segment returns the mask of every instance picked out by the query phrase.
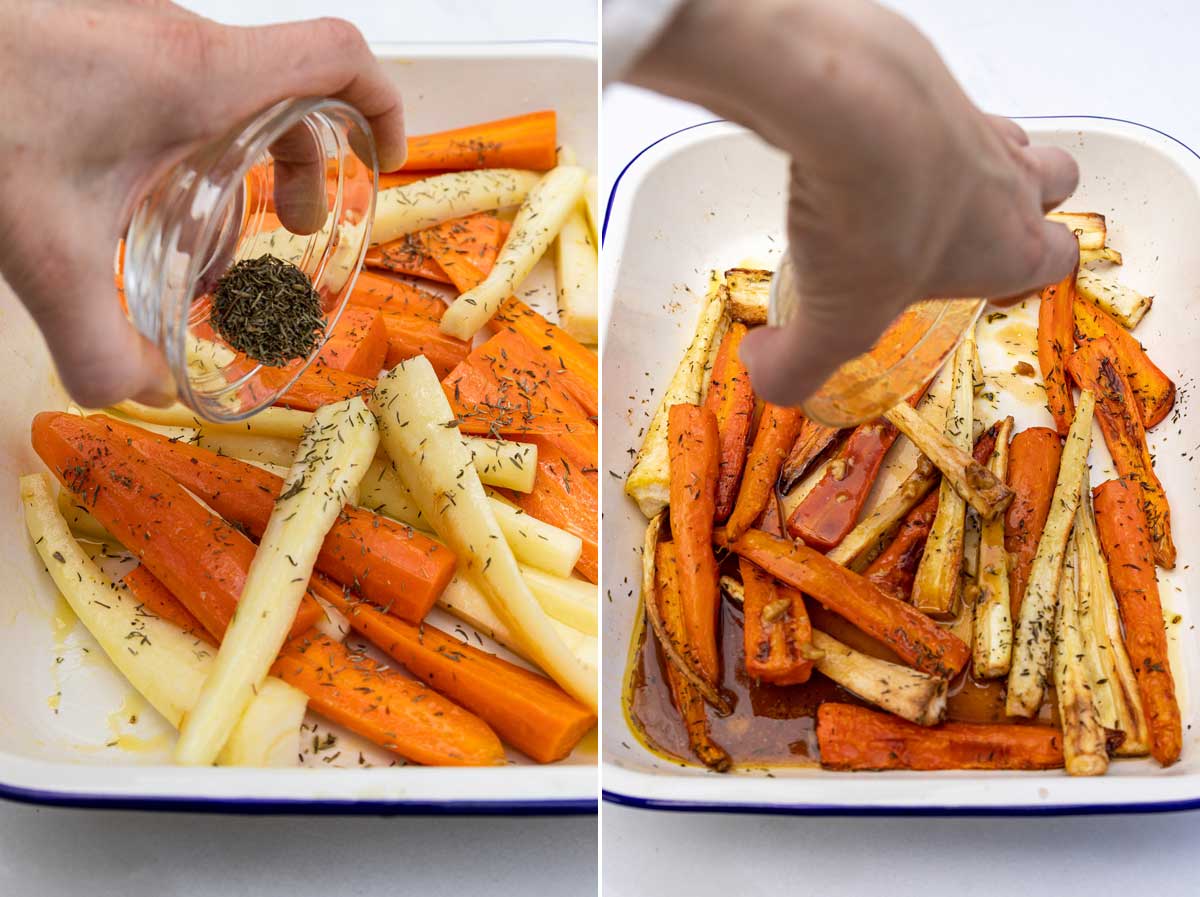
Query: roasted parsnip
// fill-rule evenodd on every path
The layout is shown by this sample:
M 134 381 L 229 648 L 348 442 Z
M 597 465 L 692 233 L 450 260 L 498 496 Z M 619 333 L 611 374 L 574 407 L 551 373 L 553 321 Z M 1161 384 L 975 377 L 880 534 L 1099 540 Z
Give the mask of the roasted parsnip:
M 1097 305 L 1115 318 L 1127 329 L 1134 329 L 1153 305 L 1153 298 L 1141 294 L 1120 282 L 1108 272 L 1081 268 L 1076 276 L 1076 289 L 1079 296 Z
M 1103 215 L 1096 213 L 1083 213 L 1055 212 L 1047 215 L 1046 219 L 1064 224 L 1076 235 L 1081 250 L 1098 250 L 1104 248 L 1106 241 L 1106 220 Z
M 994 678 L 1008 674 L 1011 663 L 1013 634 L 1009 590 L 1008 557 L 1004 542 L 1005 520 L 1002 515 L 982 523 L 979 548 L 978 593 L 975 603 L 973 639 L 973 670 L 976 678 Z M 989 462 L 989 471 L 1005 481 L 1008 463 L 1008 449 L 1013 427 L 1013 419 L 1010 415 L 1002 421 L 997 432 L 996 444 Z
M 770 284 L 773 276 L 771 271 L 755 269 L 736 268 L 725 271 L 725 284 L 728 291 L 729 313 L 732 318 L 750 326 L 766 324 Z

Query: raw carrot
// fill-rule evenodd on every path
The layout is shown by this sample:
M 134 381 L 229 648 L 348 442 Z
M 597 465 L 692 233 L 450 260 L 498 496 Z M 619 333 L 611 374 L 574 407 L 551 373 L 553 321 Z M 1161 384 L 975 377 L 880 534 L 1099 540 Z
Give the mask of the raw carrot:
M 1065 367 L 1072 353 L 1074 341 L 1075 270 L 1059 283 L 1044 288 L 1041 295 L 1038 325 L 1038 360 L 1046 388 L 1048 409 L 1053 417 L 1060 436 L 1066 436 L 1074 415 L 1074 400 L 1066 376 Z
M 1154 548 L 1154 559 L 1159 566 L 1169 569 L 1175 566 L 1176 552 L 1172 537 L 1169 506 L 1165 492 L 1155 472 L 1142 421 L 1130 386 L 1115 362 L 1115 351 L 1106 338 L 1091 340 L 1079 348 L 1068 365 L 1069 373 L 1081 387 L 1093 391 L 1096 396 L 1096 415 L 1116 469 L 1122 478 L 1140 485 L 1142 493 L 1142 508 Z
M 712 546 L 712 538 L 719 446 L 716 421 L 711 412 L 702 406 L 691 404 L 676 404 L 669 408 L 668 433 L 670 474 L 669 499 L 671 533 L 678 557 L 678 576 L 688 644 L 697 662 L 698 669 L 713 685 L 719 682 L 719 651 L 717 633 L 717 613 L 719 602 L 719 573 Z
M 455 268 L 455 263 L 466 263 L 485 276 L 492 270 L 502 242 L 502 237 L 506 235 L 508 222 L 501 222 L 493 213 L 487 212 L 452 220 L 432 228 L 418 232 L 415 236 L 432 263 L 436 265 L 447 283 L 455 283 L 454 279 L 445 268 Z
M 774 537 L 757 530 L 750 530 L 728 546 L 736 553 L 750 560 L 782 582 L 814 598 L 824 606 L 890 647 L 904 663 L 929 674 L 952 678 L 970 661 L 970 647 L 955 635 L 939 626 L 910 605 L 887 596 L 862 576 L 842 567 L 811 548 Z
M 408 153 L 402 171 L 442 169 L 455 170 L 493 168 L 514 168 L 544 171 L 557 165 L 557 141 L 556 114 L 552 109 L 535 112 L 450 130 L 408 138 Z
M 787 494 L 804 475 L 815 460 L 833 444 L 842 431 L 828 427 L 806 418 L 801 427 L 800 432 L 792 446 L 780 472 L 779 489 Z
M 714 362 L 705 405 L 716 418 L 720 441 L 719 471 L 716 492 L 715 520 L 720 523 L 727 518 L 732 510 L 747 453 L 750 429 L 755 407 L 755 397 L 747 371 L 739 357 L 740 344 L 747 331 L 746 325 L 735 321 L 729 327 L 720 345 Z
M 340 642 L 314 632 L 299 637 L 286 644 L 272 668 L 272 674 L 308 695 L 310 709 L 411 761 L 426 765 L 463 766 L 502 765 L 505 756 L 499 738 L 484 721 L 420 683 L 383 667 L 364 654 L 353 652 Z
M 470 645 L 426 623 L 413 625 L 388 614 L 317 574 L 313 580 L 313 592 L 345 615 L 352 627 L 423 682 L 486 721 L 504 741 L 541 763 L 549 763 L 565 758 L 597 721 L 594 714 L 546 677 L 517 666 Z
M 1136 399 L 1144 426 L 1148 430 L 1163 420 L 1173 407 L 1176 393 L 1175 385 L 1166 374 L 1153 363 L 1135 337 L 1105 311 L 1091 302 L 1077 299 L 1074 304 L 1075 339 L 1081 343 L 1106 337 L 1114 351 L 1113 361 L 1125 376 Z
M 371 268 L 447 284 L 451 282 L 444 271 L 431 257 L 417 233 L 408 234 L 383 244 L 377 244 L 370 247 L 364 257 L 364 265 Z
M 789 449 L 797 439 L 804 417 L 798 409 L 782 407 L 766 403 L 749 454 L 735 505 L 726 525 L 727 537 L 733 541 L 752 526 L 765 507 L 770 494 L 774 490 L 779 471 Z
M 379 309 L 386 312 L 422 315 L 440 320 L 447 306 L 441 298 L 410 283 L 388 275 L 364 270 L 359 273 L 349 300 L 350 304 Z
M 1151 729 L 1151 754 L 1163 766 L 1178 761 L 1182 748 L 1182 723 L 1169 658 L 1150 536 L 1142 509 L 1142 500 L 1138 484 L 1121 479 L 1108 481 L 1093 489 L 1095 511 L 1101 544 L 1106 557 L 1125 632 L 1125 643 Z
M 779 583 L 746 558 L 739 558 L 739 565 L 744 591 L 743 607 L 744 619 L 744 662 L 747 675 L 780 686 L 802 684 L 810 678 L 814 662 L 805 654 L 812 654 L 812 627 L 800 592 Z
M 440 378 L 445 377 L 470 354 L 470 343 L 442 332 L 436 319 L 418 315 L 384 313 L 381 318 L 385 331 L 387 352 L 383 367 L 389 370 L 400 362 L 422 354 L 428 359 Z
M 1014 435 L 1009 448 L 1008 482 L 1014 493 L 1014 499 L 1005 513 L 1005 549 L 1010 556 L 1009 587 L 1012 620 L 1018 619 L 1032 564 L 1049 511 L 1057 480 L 1063 442 L 1056 431 L 1046 427 L 1033 427 Z
M 184 631 L 215 647 L 219 643 L 204 627 L 202 623 L 151 573 L 145 565 L 140 564 L 123 577 L 122 581 L 136 601 L 157 616 L 174 624 Z
M 255 549 L 248 538 L 196 501 L 166 472 L 145 459 L 123 439 L 93 420 L 58 412 L 42 412 L 34 418 L 31 430 L 33 449 L 62 484 L 77 497 L 78 503 L 101 522 L 105 528 L 181 601 L 211 635 L 220 638 L 234 614 Z M 319 617 L 322 609 L 308 596 L 296 616 L 293 632 L 305 632 Z
M 315 567 L 339 582 L 359 588 L 365 596 L 406 621 L 420 622 L 454 575 L 455 559 L 449 550 L 425 536 L 387 518 L 347 505 L 328 533 Z M 156 468 L 205 501 L 211 508 L 257 537 L 263 533 L 284 480 L 249 463 L 183 442 L 176 442 L 136 426 L 104 417 L 92 418 Z M 177 587 L 161 576 L 172 592 L 183 597 Z
M 383 367 L 388 348 L 387 333 L 379 311 L 371 308 L 349 305 L 344 308 L 338 321 L 313 364 L 344 371 L 349 374 L 375 378 Z
M 853 705 L 828 702 L 819 706 L 817 714 L 817 738 L 823 768 L 839 771 L 989 769 L 1031 770 L 1060 768 L 1064 764 L 1061 730 L 1048 726 L 946 722 L 936 726 L 924 727 L 891 715 Z
M 282 407 L 311 412 L 325 405 L 343 401 L 354 396 L 368 396 L 375 388 L 375 378 L 358 375 L 314 363 L 301 373 L 287 390 L 277 398 L 275 404 Z M 264 369 L 260 376 L 268 386 L 277 383 L 281 385 L 294 373 L 288 369 Z

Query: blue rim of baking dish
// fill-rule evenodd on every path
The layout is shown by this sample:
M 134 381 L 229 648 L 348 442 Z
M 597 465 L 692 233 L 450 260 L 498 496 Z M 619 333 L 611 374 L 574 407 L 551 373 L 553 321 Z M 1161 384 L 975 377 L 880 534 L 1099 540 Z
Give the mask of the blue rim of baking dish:
M 788 803 L 784 804 L 721 802 L 651 798 L 604 789 L 600 792 L 605 802 L 632 808 L 658 811 L 739 814 L 864 817 L 1011 817 L 1165 813 L 1200 809 L 1200 797 L 1149 802 L 1103 803 L 1078 803 L 1049 806 L 1021 805 L 943 805 L 849 806 L 834 804 Z M 730 123 L 722 118 L 692 124 L 664 135 L 644 147 L 625 164 L 614 181 L 607 200 L 601 232 L 602 244 L 606 235 L 618 189 L 624 176 L 644 154 L 660 144 L 680 134 L 706 126 Z M 1140 128 L 1167 138 L 1200 161 L 1200 153 L 1169 133 L 1143 123 L 1111 116 L 1093 115 L 1030 115 L 1010 117 L 1018 121 L 1061 120 L 1086 120 L 1115 122 Z

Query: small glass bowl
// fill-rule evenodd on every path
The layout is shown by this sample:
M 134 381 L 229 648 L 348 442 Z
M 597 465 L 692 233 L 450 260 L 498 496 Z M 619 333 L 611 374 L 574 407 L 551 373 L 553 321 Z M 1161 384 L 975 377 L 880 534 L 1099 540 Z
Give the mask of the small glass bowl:
M 348 299 L 369 244 L 378 180 L 378 163 L 369 125 L 353 107 L 327 97 L 283 100 L 177 164 L 148 191 L 135 208 L 118 261 L 118 282 L 122 283 L 127 314 L 139 331 L 162 350 L 176 385 L 179 400 L 205 418 L 220 421 L 240 421 L 276 401 L 321 351 L 281 367 L 266 367 L 230 347 L 209 324 L 212 289 L 233 262 L 270 253 L 297 264 L 310 279 L 319 296 L 324 315 L 324 342 L 334 327 Z M 309 189 L 303 193 L 308 206 L 304 215 L 316 229 L 313 233 L 295 233 L 281 223 L 274 209 L 276 160 L 293 175 L 287 182 L 294 191 L 307 175 Z

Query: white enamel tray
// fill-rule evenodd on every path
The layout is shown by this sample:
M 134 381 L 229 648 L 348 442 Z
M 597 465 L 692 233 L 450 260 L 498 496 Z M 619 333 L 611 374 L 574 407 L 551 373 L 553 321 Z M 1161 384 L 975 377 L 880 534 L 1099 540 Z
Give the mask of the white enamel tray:
M 1170 498 L 1181 559 L 1176 570 L 1159 578 L 1167 617 L 1181 616 L 1167 627 L 1185 724 L 1183 760 L 1165 771 L 1149 760 L 1113 762 L 1106 777 L 1073 779 L 1060 772 L 834 773 L 815 768 L 784 767 L 720 775 L 664 759 L 644 748 L 625 718 L 621 695 L 638 603 L 640 549 L 645 521 L 620 487 L 643 430 L 693 330 L 710 271 L 756 262 L 773 268 L 781 249 L 786 171 L 783 157 L 740 128 L 721 122 L 704 123 L 666 136 L 639 153 L 621 173 L 608 200 L 603 256 L 609 316 L 604 358 L 605 586 L 602 772 L 605 799 L 641 807 L 727 811 L 856 814 L 1010 814 L 1147 811 L 1200 807 L 1200 731 L 1195 697 L 1200 694 L 1200 645 L 1195 628 L 1200 597 L 1200 556 L 1188 537 L 1199 518 L 1193 456 L 1200 447 L 1200 421 L 1191 412 L 1194 368 L 1200 355 L 1200 258 L 1195 248 L 1200 226 L 1200 155 L 1162 132 L 1134 123 L 1097 118 L 1067 117 L 1022 120 L 1036 143 L 1064 146 L 1074 152 L 1083 173 L 1081 187 L 1065 207 L 1107 214 L 1110 243 L 1125 254 L 1121 279 L 1157 300 L 1136 334 L 1179 387 L 1178 411 L 1151 433 L 1158 469 Z M 987 373 L 1011 372 L 1016 359 L 1031 360 L 1036 301 L 1003 321 L 979 326 L 981 354 Z M 987 421 L 1012 412 L 1018 429 L 1051 422 L 1027 387 L 1024 396 L 1006 395 L 999 406 L 980 401 L 975 415 Z M 1097 428 L 1092 460 L 1094 484 L 1113 474 Z M 999 339 L 1021 329 L 1023 347 L 1005 350 Z M 893 473 L 880 479 L 887 490 L 895 479 Z
M 505 768 L 469 769 L 391 766 L 394 756 L 310 716 L 317 729 L 304 734 L 303 767 L 289 770 L 195 769 L 166 766 L 175 737 L 165 722 L 137 699 L 55 593 L 25 534 L 17 485 L 19 474 L 44 469 L 29 446 L 29 423 L 35 412 L 66 406 L 41 337 L 7 286 L 0 280 L 0 371 L 6 384 L 0 450 L 1 560 L 5 581 L 0 608 L 0 796 L 27 801 L 84 806 L 264 812 L 467 813 L 594 813 L 597 805 L 596 743 L 594 733 L 566 760 L 549 766 L 533 765 L 513 751 Z M 541 42 L 533 44 L 383 45 L 374 47 L 403 91 L 409 133 L 419 133 L 551 107 L 557 110 L 560 138 L 573 146 L 582 164 L 596 168 L 597 54 L 593 44 Z M 437 610 L 429 620 L 478 644 L 496 647 Z M 553 309 L 553 283 L 540 276 L 531 285 L 530 302 Z

